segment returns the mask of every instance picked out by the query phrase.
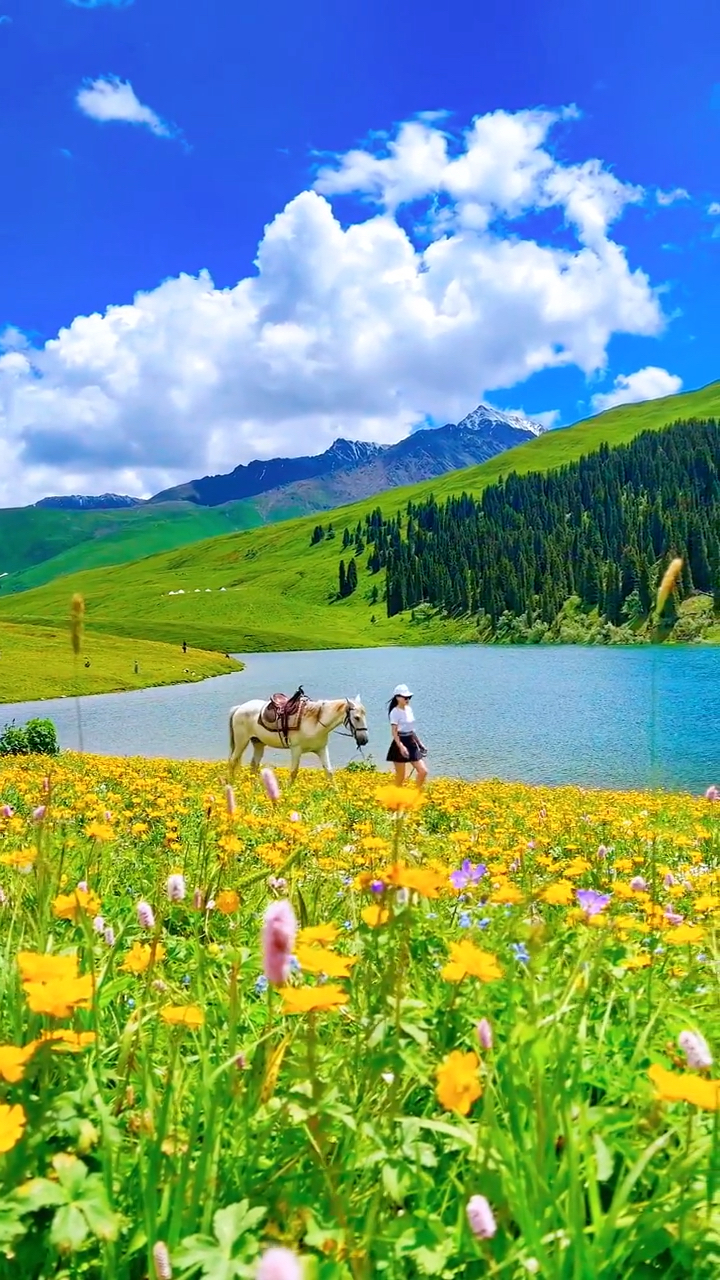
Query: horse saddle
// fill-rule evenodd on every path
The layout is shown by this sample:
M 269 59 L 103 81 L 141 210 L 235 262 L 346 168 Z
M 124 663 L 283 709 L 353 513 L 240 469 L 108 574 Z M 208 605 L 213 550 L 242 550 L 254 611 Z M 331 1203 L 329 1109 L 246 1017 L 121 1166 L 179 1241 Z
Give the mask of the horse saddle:
M 276 732 L 287 745 L 289 732 L 299 727 L 308 700 L 301 686 L 291 697 L 281 693 L 275 693 L 261 710 L 259 717 L 259 724 L 270 732 Z

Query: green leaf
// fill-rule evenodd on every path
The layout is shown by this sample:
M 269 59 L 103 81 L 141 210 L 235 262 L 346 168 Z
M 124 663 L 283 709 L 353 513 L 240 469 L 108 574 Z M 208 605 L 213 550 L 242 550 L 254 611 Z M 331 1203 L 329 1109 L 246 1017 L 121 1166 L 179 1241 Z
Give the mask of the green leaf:
M 216 1236 L 226 1256 L 230 1257 L 235 1243 L 265 1216 L 267 1210 L 263 1207 L 251 1209 L 247 1199 L 218 1211 L 214 1214 L 213 1224 Z
M 77 1251 L 87 1238 L 88 1229 L 84 1215 L 76 1205 L 68 1204 L 59 1208 L 54 1217 L 50 1235 L 51 1242 L 62 1254 Z
M 20 1213 L 34 1212 L 41 1208 L 58 1206 L 67 1203 L 67 1195 L 59 1184 L 44 1178 L 36 1178 L 21 1185 L 16 1192 L 14 1197 Z
M 614 1159 L 605 1142 L 598 1133 L 594 1133 L 592 1137 L 595 1153 L 597 1176 L 598 1182 L 606 1182 L 611 1178 L 614 1167 Z
M 53 1158 L 52 1163 L 57 1174 L 59 1183 L 67 1193 L 70 1199 L 77 1199 L 81 1193 L 83 1185 L 88 1174 L 87 1166 L 75 1156 L 67 1153 L 60 1153 Z

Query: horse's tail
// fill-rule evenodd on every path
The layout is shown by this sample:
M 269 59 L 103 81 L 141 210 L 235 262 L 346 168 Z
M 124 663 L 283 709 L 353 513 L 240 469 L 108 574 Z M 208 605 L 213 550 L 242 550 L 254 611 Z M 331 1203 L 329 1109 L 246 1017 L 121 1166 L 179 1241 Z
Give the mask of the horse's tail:
M 234 753 L 235 747 L 234 720 L 235 707 L 230 711 L 229 726 L 230 759 L 232 759 Z

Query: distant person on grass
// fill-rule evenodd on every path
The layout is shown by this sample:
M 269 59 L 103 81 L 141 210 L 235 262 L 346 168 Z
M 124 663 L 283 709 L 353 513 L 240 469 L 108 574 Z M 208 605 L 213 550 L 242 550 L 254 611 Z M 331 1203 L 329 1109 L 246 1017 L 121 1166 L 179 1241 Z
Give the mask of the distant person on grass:
M 415 770 L 418 786 L 422 787 L 426 780 L 428 771 L 423 759 L 427 753 L 415 730 L 415 718 L 411 705 L 412 693 L 404 683 L 395 688 L 388 710 L 392 736 L 392 740 L 386 759 L 394 764 L 397 785 L 403 785 L 408 765 Z

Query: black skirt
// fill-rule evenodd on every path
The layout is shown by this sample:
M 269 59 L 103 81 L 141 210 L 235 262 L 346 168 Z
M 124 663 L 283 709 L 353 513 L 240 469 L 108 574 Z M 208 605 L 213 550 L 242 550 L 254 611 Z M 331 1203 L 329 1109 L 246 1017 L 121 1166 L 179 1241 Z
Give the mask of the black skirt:
M 407 749 L 408 755 L 404 756 L 401 752 L 397 743 L 393 737 L 392 741 L 386 757 L 387 761 L 395 763 L 401 763 L 414 762 L 423 758 L 426 753 L 420 746 L 416 736 L 414 735 L 399 735 L 403 746 Z

